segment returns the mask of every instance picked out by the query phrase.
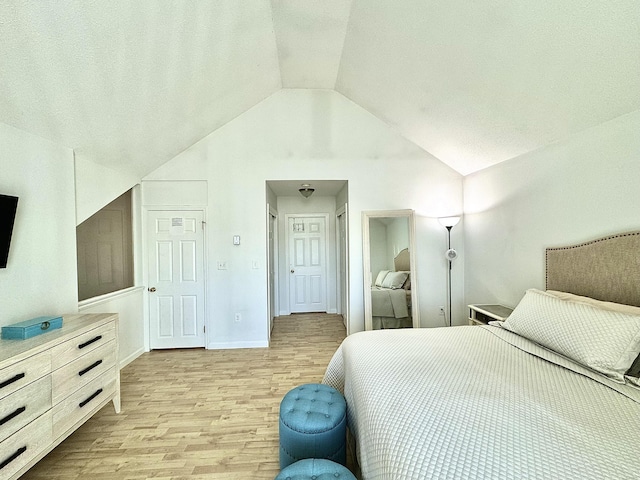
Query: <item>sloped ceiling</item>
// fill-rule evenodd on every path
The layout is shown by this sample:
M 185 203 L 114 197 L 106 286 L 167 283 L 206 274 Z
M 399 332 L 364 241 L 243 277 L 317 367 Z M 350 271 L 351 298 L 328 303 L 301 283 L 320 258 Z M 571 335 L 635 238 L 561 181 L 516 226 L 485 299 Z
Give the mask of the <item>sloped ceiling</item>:
M 0 0 L 0 121 L 74 149 L 76 154 L 112 168 L 127 168 L 144 175 L 281 88 L 333 88 L 377 116 L 424 149 L 464 175 L 560 140 L 574 133 L 640 109 L 640 1 L 603 2 L 599 0 L 484 0 L 479 2 L 422 0 L 259 0 L 177 1 Z

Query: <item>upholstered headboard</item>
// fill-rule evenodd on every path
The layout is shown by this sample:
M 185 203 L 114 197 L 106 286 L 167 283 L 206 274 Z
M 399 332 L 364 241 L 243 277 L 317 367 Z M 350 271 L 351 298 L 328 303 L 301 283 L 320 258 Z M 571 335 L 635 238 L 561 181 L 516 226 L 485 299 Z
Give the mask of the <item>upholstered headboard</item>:
M 395 271 L 410 271 L 410 256 L 408 248 L 405 248 L 398 253 L 394 259 L 394 263 Z
M 640 232 L 629 232 L 598 239 L 577 245 L 546 249 L 546 289 L 564 291 L 601 300 L 630 305 L 640 306 Z

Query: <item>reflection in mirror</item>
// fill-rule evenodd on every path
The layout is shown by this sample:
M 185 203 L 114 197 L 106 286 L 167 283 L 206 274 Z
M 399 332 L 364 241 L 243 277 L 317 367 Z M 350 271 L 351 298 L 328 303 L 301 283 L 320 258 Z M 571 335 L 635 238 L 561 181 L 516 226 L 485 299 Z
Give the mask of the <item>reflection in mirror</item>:
M 414 215 L 412 210 L 396 210 L 394 211 L 375 211 L 363 212 L 363 242 L 365 330 L 419 327 L 417 297 L 414 293 L 417 283 L 414 254 Z

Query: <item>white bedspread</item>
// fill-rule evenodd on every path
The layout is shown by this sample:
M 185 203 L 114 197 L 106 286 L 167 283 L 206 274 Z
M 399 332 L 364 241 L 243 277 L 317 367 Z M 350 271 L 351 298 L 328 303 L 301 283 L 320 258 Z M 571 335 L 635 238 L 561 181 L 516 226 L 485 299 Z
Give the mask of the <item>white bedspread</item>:
M 544 479 L 617 480 L 640 479 L 640 466 L 637 460 L 640 447 L 640 393 L 638 389 L 615 383 L 499 327 L 461 327 L 363 332 L 349 336 L 334 355 L 325 375 L 325 382 L 343 391 L 347 400 L 349 426 L 358 446 L 358 458 L 364 479 L 492 479 Z
M 409 316 L 407 304 L 407 292 L 403 289 L 392 289 L 377 287 L 373 286 L 371 290 L 372 308 L 372 316 L 398 318 L 403 318 Z

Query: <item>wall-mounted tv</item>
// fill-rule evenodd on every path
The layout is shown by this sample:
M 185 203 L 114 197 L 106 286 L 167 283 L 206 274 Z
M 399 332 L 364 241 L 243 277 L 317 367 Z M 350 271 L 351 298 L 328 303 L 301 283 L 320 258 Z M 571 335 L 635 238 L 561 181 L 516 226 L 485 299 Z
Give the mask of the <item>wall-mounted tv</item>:
M 6 268 L 13 229 L 17 207 L 18 197 L 4 195 L 0 194 L 0 268 Z

